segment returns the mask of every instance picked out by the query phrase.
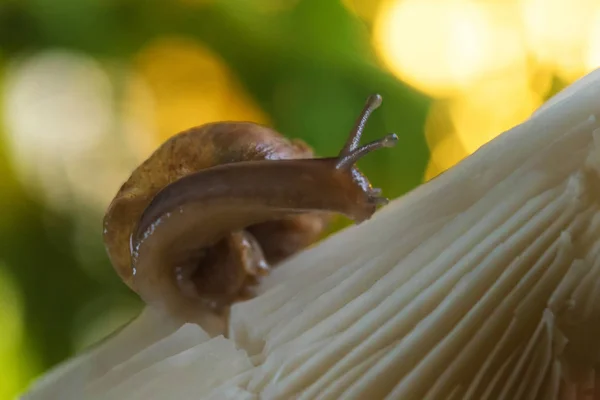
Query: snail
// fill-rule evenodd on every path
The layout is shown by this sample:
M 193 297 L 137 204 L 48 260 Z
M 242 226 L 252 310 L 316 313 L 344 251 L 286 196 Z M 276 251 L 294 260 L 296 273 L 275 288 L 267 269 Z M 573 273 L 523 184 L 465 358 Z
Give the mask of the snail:
M 387 203 L 380 190 L 373 188 L 368 180 L 355 166 L 357 160 L 376 149 L 395 146 L 397 135 L 391 134 L 363 146 L 358 145 L 369 115 L 381 104 L 382 96 L 374 95 L 369 98 L 338 157 L 314 158 L 310 147 L 300 140 L 289 140 L 270 128 L 249 122 L 218 122 L 195 127 L 171 137 L 137 168 L 122 186 L 108 208 L 104 218 L 104 240 L 109 258 L 122 280 L 148 304 L 156 306 L 187 322 L 196 321 L 201 310 L 211 309 L 217 314 L 235 302 L 253 297 L 252 290 L 263 276 L 268 274 L 271 267 L 318 240 L 332 213 L 340 213 L 359 223 L 370 218 L 378 206 Z

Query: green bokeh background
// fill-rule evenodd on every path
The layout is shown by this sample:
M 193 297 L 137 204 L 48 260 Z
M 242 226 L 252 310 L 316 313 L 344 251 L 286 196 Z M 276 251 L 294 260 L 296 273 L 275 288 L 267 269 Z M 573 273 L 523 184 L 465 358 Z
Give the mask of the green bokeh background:
M 373 153 L 359 163 L 374 185 L 382 188 L 388 197 L 396 198 L 421 183 L 429 156 L 422 130 L 430 101 L 401 83 L 378 65 L 371 46 L 369 23 L 354 16 L 337 0 L 304 0 L 279 12 L 266 13 L 253 1 L 234 0 L 202 3 L 137 0 L 6 0 L 0 3 L 0 92 L 3 88 L 6 64 L 14 58 L 49 48 L 73 49 L 100 58 L 108 57 L 126 62 L 143 46 L 156 37 L 175 34 L 197 39 L 223 58 L 257 104 L 271 119 L 275 128 L 289 136 L 303 138 L 322 155 L 336 154 L 368 95 L 375 92 L 382 94 L 385 103 L 371 118 L 364 141 L 372 140 L 388 132 L 397 132 L 401 140 L 396 148 Z M 74 216 L 70 213 L 57 213 L 24 188 L 15 175 L 5 141 L 4 115 L 0 114 L 0 269 L 15 281 L 22 297 L 24 327 L 23 346 L 36 365 L 20 377 L 17 386 L 22 388 L 31 378 L 72 355 L 77 349 L 73 339 L 73 328 L 89 322 L 80 315 L 84 306 L 92 319 L 126 300 L 138 305 L 138 300 L 117 277 L 107 259 L 101 239 L 101 215 L 90 209 L 86 224 L 91 243 L 85 250 L 95 265 L 82 266 L 75 254 L 81 250 L 74 241 Z M 285 86 L 286 107 L 275 100 L 275 92 Z M 340 220 L 332 230 L 341 228 L 348 222 Z M 9 370 L 11 365 L 0 365 L 0 374 Z M 89 270 L 101 271 L 90 275 Z

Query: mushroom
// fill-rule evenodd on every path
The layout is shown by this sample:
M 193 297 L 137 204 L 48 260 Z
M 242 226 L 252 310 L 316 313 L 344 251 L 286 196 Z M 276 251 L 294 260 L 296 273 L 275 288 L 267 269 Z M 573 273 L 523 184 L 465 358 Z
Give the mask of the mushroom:
M 210 337 L 196 324 L 168 325 L 169 317 L 149 308 L 138 319 L 102 344 L 47 375 L 24 398 L 156 399 L 160 398 L 195 399 L 569 399 L 600 398 L 600 240 L 600 69 L 588 75 L 553 98 L 524 123 L 500 135 L 454 167 L 380 210 L 368 221 L 338 233 L 283 263 L 261 282 L 256 298 L 232 306 L 227 337 Z

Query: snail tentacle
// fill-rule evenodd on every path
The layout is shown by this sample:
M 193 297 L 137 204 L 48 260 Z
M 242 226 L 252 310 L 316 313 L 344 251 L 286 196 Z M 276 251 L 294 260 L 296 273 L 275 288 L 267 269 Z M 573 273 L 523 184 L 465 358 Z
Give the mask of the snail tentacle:
M 368 97 L 364 107 L 359 116 L 344 146 L 340 152 L 338 157 L 341 158 L 349 154 L 359 146 L 362 134 L 372 112 L 378 108 L 382 103 L 382 98 L 380 94 L 375 94 Z

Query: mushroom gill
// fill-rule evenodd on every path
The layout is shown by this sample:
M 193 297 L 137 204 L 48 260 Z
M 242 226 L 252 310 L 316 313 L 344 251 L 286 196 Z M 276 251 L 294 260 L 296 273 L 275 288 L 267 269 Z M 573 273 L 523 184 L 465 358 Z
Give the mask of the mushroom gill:
M 600 399 L 600 69 L 578 81 L 550 101 L 524 123 L 499 136 L 453 168 L 381 210 L 372 219 L 333 236 L 281 265 L 262 283 L 260 296 L 232 307 L 228 337 L 209 337 L 196 325 L 166 328 L 163 318 L 149 310 L 111 339 L 47 376 L 24 398 L 269 399 Z M 154 339 L 146 337 L 151 323 L 157 326 Z

